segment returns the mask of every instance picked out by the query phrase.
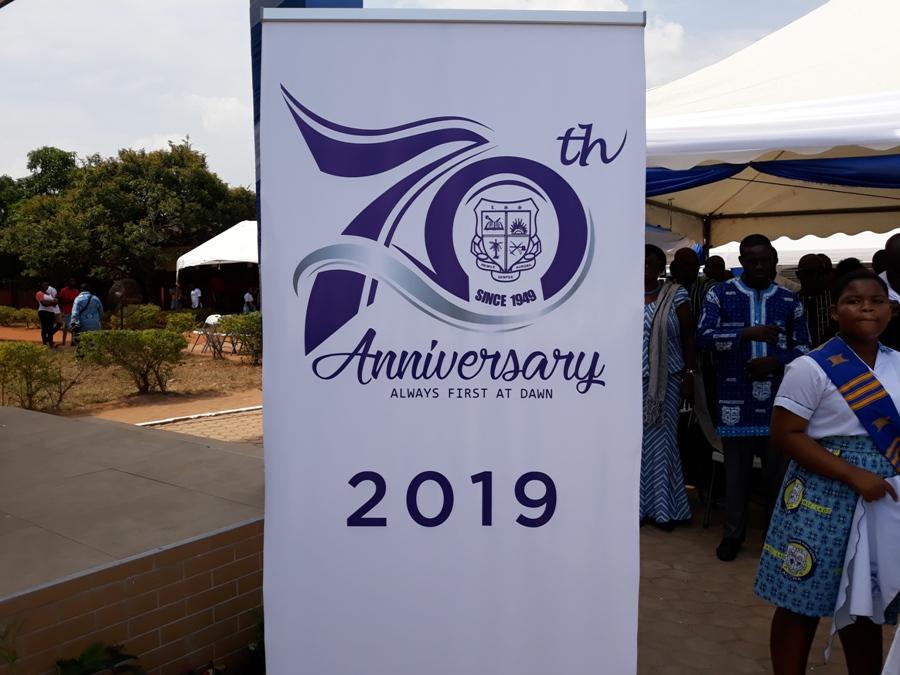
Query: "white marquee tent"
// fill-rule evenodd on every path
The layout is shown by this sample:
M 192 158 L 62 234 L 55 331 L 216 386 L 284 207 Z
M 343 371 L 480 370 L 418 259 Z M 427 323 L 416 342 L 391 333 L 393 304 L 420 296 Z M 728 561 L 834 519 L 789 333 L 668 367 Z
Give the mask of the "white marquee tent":
M 648 166 L 680 169 L 713 163 L 900 154 L 900 42 L 895 35 L 900 22 L 900 3 L 896 0 L 832 0 L 814 11 L 726 59 L 669 84 L 647 91 Z M 752 232 L 797 237 L 807 234 L 883 232 L 900 227 L 900 190 L 823 185 L 776 177 L 748 168 L 729 178 L 699 187 L 648 198 L 646 222 L 671 229 L 699 242 L 705 238 L 714 246 L 738 239 Z
M 179 275 L 184 268 L 235 263 L 258 263 L 257 221 L 242 221 L 212 238 L 178 258 L 176 264 L 176 275 Z
M 786 268 L 796 267 L 801 257 L 808 253 L 823 253 L 829 256 L 835 264 L 846 258 L 856 258 L 865 263 L 871 262 L 874 253 L 883 248 L 888 238 L 894 234 L 900 233 L 899 229 L 885 233 L 875 233 L 869 232 L 853 235 L 839 233 L 825 238 L 812 235 L 808 235 L 795 239 L 780 237 L 771 242 L 778 252 L 780 266 Z M 731 242 L 710 250 L 710 255 L 722 256 L 728 268 L 739 268 L 739 242 Z

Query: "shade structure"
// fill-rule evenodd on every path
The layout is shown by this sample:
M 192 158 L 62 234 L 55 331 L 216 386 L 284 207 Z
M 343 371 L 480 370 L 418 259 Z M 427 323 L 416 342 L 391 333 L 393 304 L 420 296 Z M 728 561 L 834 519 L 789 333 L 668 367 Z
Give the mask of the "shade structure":
M 178 258 L 176 264 L 176 276 L 185 268 L 209 265 L 216 265 L 234 263 L 258 263 L 257 221 L 242 221 L 212 238 Z
M 678 233 L 655 226 L 647 225 L 645 228 L 645 243 L 657 246 L 664 251 L 669 259 L 674 255 L 674 252 L 681 248 L 691 248 L 695 250 L 699 250 L 699 243 L 691 240 Z
M 892 235 L 900 233 L 900 229 L 884 233 L 865 232 L 853 235 L 840 233 L 825 237 L 807 235 L 795 240 L 784 236 L 773 240 L 773 245 L 778 252 L 779 264 L 783 267 L 795 267 L 803 256 L 809 253 L 823 253 L 829 256 L 835 264 L 846 258 L 856 258 L 865 263 L 871 262 L 874 253 L 883 248 L 886 242 Z M 710 255 L 720 255 L 725 261 L 728 268 L 739 268 L 739 242 L 730 242 L 710 250 Z
M 678 169 L 713 164 L 843 157 L 870 157 L 900 153 L 900 70 L 895 65 L 900 57 L 900 42 L 895 39 L 895 27 L 900 24 L 900 3 L 890 0 L 833 0 L 726 59 L 669 84 L 650 90 L 647 99 L 648 166 Z M 753 232 L 796 238 L 808 234 L 884 232 L 900 227 L 900 190 L 841 185 L 797 180 L 762 173 L 749 166 L 728 177 L 705 185 L 648 198 L 647 222 L 668 227 L 694 240 L 706 237 L 714 245 L 736 240 Z

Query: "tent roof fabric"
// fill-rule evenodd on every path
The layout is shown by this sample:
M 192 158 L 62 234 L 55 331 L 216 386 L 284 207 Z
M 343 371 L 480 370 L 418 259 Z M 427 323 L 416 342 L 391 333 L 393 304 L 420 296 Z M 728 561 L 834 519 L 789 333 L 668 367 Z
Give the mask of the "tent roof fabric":
M 669 84 L 650 90 L 647 97 L 648 166 L 682 169 L 706 163 L 763 161 L 825 157 L 859 157 L 900 152 L 900 42 L 894 35 L 900 21 L 900 3 L 895 0 L 832 0 L 824 5 L 730 57 Z M 646 222 L 666 226 L 696 241 L 703 238 L 704 216 L 709 218 L 712 245 L 719 245 L 757 231 L 774 237 L 890 230 L 900 227 L 900 191 L 816 184 L 775 177 L 748 168 L 730 178 L 704 186 L 648 199 Z
M 809 253 L 826 253 L 836 265 L 842 259 L 853 257 L 863 262 L 870 262 L 874 253 L 883 248 L 888 238 L 900 232 L 900 229 L 886 233 L 866 232 L 852 236 L 840 233 L 824 238 L 813 235 L 809 235 L 796 239 L 783 237 L 773 240 L 772 244 L 778 252 L 779 265 L 786 267 L 795 267 L 799 262 L 800 258 Z M 734 268 L 740 267 L 739 257 L 739 242 L 733 242 L 711 249 L 709 254 L 722 256 L 726 262 L 726 266 Z
M 709 160 L 742 163 L 758 158 L 771 151 L 788 151 L 806 155 L 818 154 L 837 146 L 859 146 L 883 151 L 900 145 L 900 69 L 895 68 L 900 56 L 900 43 L 896 39 L 896 26 L 900 24 L 900 4 L 894 0 L 833 0 L 727 58 L 673 82 L 650 90 L 647 96 L 648 165 L 682 169 Z
M 212 238 L 178 258 L 176 265 L 176 273 L 180 273 L 182 269 L 191 267 L 235 263 L 258 263 L 257 221 L 242 221 Z

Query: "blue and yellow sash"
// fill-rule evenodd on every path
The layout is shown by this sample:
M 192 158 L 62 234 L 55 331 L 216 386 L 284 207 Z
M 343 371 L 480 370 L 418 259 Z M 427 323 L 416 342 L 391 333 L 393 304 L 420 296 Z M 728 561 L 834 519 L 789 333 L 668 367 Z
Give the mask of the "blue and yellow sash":
M 900 415 L 889 394 L 868 367 L 840 337 L 835 337 L 809 354 L 829 377 L 868 433 L 876 446 L 900 474 Z

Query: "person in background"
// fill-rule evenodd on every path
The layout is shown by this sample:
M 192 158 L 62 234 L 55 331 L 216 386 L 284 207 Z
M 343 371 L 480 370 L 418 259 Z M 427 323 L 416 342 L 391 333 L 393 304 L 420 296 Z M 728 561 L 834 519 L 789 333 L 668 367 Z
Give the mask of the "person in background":
M 887 268 L 887 254 L 886 250 L 882 249 L 873 254 L 871 262 L 873 272 L 877 275 L 881 275 Z
M 75 278 L 69 278 L 64 287 L 59 291 L 58 298 L 62 322 L 62 336 L 61 345 L 65 346 L 68 333 L 74 299 L 78 296 L 79 292 Z
M 772 278 L 774 283 L 794 293 L 800 292 L 800 284 L 786 277 L 779 272 L 777 268 L 778 260 L 778 252 L 773 248 L 775 258 L 774 263 L 775 266 L 772 271 Z
M 694 325 L 688 294 L 680 285 L 662 281 L 660 277 L 665 274 L 666 256 L 661 249 L 652 245 L 645 245 L 645 276 L 643 350 L 643 373 L 644 415 L 640 491 L 640 521 L 654 521 L 664 531 L 671 531 L 679 521 L 689 520 L 691 516 L 677 444 L 678 414 L 682 399 L 692 400 L 695 362 Z
M 900 472 L 900 459 L 893 455 L 891 442 L 899 432 L 897 407 L 900 403 L 900 354 L 879 344 L 879 336 L 892 317 L 885 283 L 871 272 L 862 269 L 839 279 L 832 313 L 839 326 L 839 335 L 811 354 L 797 359 L 789 365 L 777 395 L 771 423 L 773 443 L 791 460 L 761 556 L 753 592 L 776 606 L 770 630 L 770 649 L 774 675 L 803 675 L 820 617 L 834 614 L 854 512 L 860 497 L 867 501 L 899 498 L 887 479 Z M 839 631 L 850 675 L 879 675 L 882 671 L 882 627 L 865 617 L 857 617 L 855 622 Z M 887 604 L 884 623 L 896 623 L 898 602 Z M 892 532 L 886 535 L 896 539 L 900 534 Z
M 841 260 L 835 267 L 834 274 L 835 272 L 835 278 L 838 280 L 850 273 L 861 270 L 865 270 L 865 267 L 858 258 L 850 257 Z
M 885 270 L 878 274 L 880 278 L 885 281 L 888 287 L 889 299 L 894 302 L 900 302 L 900 234 L 896 234 L 889 238 L 885 246 L 885 255 L 884 260 L 885 266 Z
M 73 344 L 77 346 L 80 335 L 86 332 L 101 330 L 102 326 L 103 305 L 97 296 L 93 295 L 88 284 L 84 283 L 74 302 L 70 322 Z
M 768 445 L 769 423 L 775 393 L 781 380 L 783 367 L 797 357 L 809 352 L 809 337 L 804 308 L 797 295 L 773 283 L 776 257 L 769 238 L 754 233 L 740 243 L 740 261 L 744 271 L 741 277 L 714 286 L 707 295 L 698 333 L 699 346 L 703 350 L 715 353 L 717 360 L 718 430 L 724 446 L 726 481 L 726 513 L 723 538 L 715 552 L 721 561 L 731 561 L 736 557 L 746 535 L 747 513 L 754 455 L 761 456 L 766 476 L 767 500 L 770 510 L 782 477 L 784 464 Z
M 673 280 L 687 291 L 691 302 L 692 315 L 695 319 L 699 317 L 704 295 L 704 287 L 708 288 L 704 279 L 699 279 L 700 262 L 696 253 L 693 249 L 685 247 L 677 250 L 674 254 L 670 269 Z
M 715 430 L 715 425 L 709 412 L 707 404 L 712 398 L 713 391 L 706 379 L 713 373 L 713 364 L 709 354 L 704 354 L 702 358 L 698 355 L 694 377 L 694 403 L 683 407 L 679 416 L 678 433 L 678 445 L 685 481 L 690 485 L 701 485 L 708 476 L 707 468 L 713 447 L 721 450 L 721 443 Z M 688 292 L 695 329 L 703 308 L 703 302 L 710 288 L 718 282 L 714 279 L 698 276 L 700 265 L 696 252 L 690 248 L 683 248 L 676 251 L 670 268 L 674 281 L 679 284 Z
M 176 281 L 174 285 L 169 288 L 170 300 L 170 309 L 175 311 L 182 310 L 182 290 L 180 284 Z
M 835 287 L 836 277 L 832 261 L 828 255 L 823 253 L 817 254 L 822 260 L 825 267 L 825 285 L 826 289 L 833 293 Z
M 53 337 L 60 327 L 57 321 L 60 311 L 58 302 L 56 289 L 51 286 L 47 280 L 40 283 L 40 289 L 36 294 L 35 298 L 38 305 L 38 316 L 40 322 L 42 343 L 50 348 L 54 348 Z
M 801 284 L 799 295 L 806 311 L 810 336 L 810 343 L 813 348 L 818 347 L 835 335 L 836 325 L 831 318 L 831 311 L 832 299 L 830 291 L 825 287 L 825 264 L 817 254 L 806 254 L 798 261 L 797 276 Z
M 893 311 L 892 318 L 887 328 L 881 335 L 881 342 L 892 349 L 900 350 L 900 299 L 900 235 L 892 235 L 885 244 L 885 254 L 884 261 L 887 269 L 878 275 L 887 285 L 889 298 Z
M 733 278 L 733 273 L 726 268 L 724 259 L 720 256 L 710 256 L 707 260 L 704 269 L 704 276 L 717 282 L 726 281 Z
M 253 288 L 248 288 L 243 297 L 243 313 L 245 314 L 257 311 L 256 305 L 254 299 L 253 292 Z
M 192 308 L 195 309 L 202 307 L 202 299 L 201 301 L 202 292 L 199 286 L 195 286 L 190 293 L 191 303 Z

